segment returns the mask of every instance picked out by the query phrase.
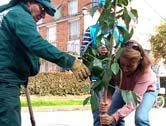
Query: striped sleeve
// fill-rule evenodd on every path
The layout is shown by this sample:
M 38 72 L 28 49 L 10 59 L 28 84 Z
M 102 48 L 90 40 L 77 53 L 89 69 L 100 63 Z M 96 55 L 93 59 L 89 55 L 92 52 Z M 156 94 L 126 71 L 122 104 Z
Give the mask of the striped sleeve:
M 90 31 L 89 28 L 85 31 L 83 38 L 82 44 L 80 48 L 80 56 L 83 56 L 88 47 L 91 43 Z

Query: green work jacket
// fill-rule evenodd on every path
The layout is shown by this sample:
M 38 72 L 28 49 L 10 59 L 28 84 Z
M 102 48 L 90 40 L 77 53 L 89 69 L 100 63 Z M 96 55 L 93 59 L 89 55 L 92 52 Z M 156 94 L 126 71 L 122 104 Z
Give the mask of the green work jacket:
M 8 9 L 1 12 L 0 13 L 0 82 L 14 82 L 17 84 L 23 83 L 27 80 L 29 76 L 33 76 L 37 74 L 39 71 L 40 64 L 39 63 L 39 57 L 40 57 L 47 60 L 52 62 L 58 65 L 66 70 L 70 70 L 74 62 L 75 58 L 71 56 L 66 53 L 59 50 L 41 37 L 37 30 L 36 23 L 31 15 L 31 13 L 25 5 L 24 3 L 20 3 Z

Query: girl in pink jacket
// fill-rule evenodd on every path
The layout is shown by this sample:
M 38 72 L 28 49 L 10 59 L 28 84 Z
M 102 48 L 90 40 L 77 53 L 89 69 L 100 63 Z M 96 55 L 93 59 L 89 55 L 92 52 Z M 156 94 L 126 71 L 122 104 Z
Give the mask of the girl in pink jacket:
M 123 123 L 118 123 L 118 125 L 115 123 L 121 120 L 135 110 L 135 125 L 138 126 L 150 126 L 149 117 L 149 112 L 153 105 L 158 94 L 159 90 L 159 84 L 157 80 L 156 74 L 152 71 L 151 67 L 151 63 L 144 50 L 140 44 L 133 40 L 129 40 L 131 41 L 125 42 L 122 46 L 122 52 L 119 59 L 119 64 L 122 71 L 122 80 L 121 85 L 117 87 L 112 97 L 112 101 L 108 112 L 107 112 L 108 108 L 108 105 L 105 103 L 101 103 L 100 107 L 100 111 L 102 112 L 106 112 L 108 113 L 100 116 L 101 125 L 102 124 L 109 124 L 109 126 L 125 126 L 124 121 L 120 121 Z M 131 102 L 127 104 L 124 101 L 121 95 L 121 89 L 123 90 L 127 90 L 132 91 L 136 94 L 138 103 L 137 107 L 136 105 L 135 105 Z M 113 79 L 116 84 L 120 84 L 120 77 L 121 76 L 117 75 L 113 77 Z

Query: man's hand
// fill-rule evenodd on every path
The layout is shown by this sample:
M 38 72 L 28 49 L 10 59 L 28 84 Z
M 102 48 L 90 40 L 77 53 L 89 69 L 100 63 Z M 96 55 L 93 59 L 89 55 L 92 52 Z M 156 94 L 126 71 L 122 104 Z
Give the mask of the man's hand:
M 79 82 L 83 81 L 90 76 L 90 73 L 88 68 L 80 61 L 76 59 L 71 70 L 74 74 L 76 78 Z

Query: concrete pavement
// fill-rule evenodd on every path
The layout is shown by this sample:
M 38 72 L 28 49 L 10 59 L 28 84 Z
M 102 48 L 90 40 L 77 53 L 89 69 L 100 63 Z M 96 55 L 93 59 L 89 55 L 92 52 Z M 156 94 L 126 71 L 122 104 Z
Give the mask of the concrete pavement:
M 72 111 L 62 111 L 44 112 L 34 111 L 34 114 L 36 122 L 36 126 L 93 126 L 92 124 L 93 120 L 92 115 L 90 110 L 76 110 Z M 153 108 L 150 113 L 150 118 L 151 126 L 165 126 L 166 108 L 161 109 Z M 31 126 L 30 120 L 29 117 L 29 113 L 24 111 L 23 113 L 22 111 L 22 126 Z M 134 112 L 129 115 L 129 116 L 125 118 L 126 122 L 126 126 L 135 126 L 134 123 Z

